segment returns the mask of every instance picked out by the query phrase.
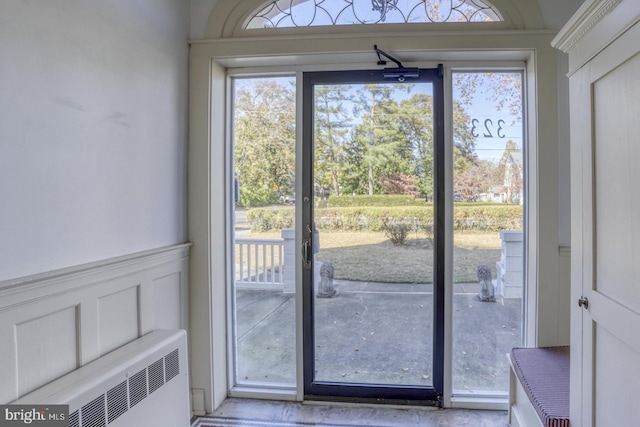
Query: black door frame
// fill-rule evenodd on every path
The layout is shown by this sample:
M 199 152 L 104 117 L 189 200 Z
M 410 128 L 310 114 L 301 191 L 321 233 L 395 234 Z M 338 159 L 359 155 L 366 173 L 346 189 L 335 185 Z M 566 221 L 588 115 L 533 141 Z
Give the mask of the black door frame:
M 397 403 L 408 402 L 413 403 L 422 402 L 426 404 L 441 405 L 442 401 L 444 374 L 444 360 L 445 258 L 445 171 L 444 100 L 443 65 L 439 65 L 436 69 L 420 69 L 420 77 L 409 79 L 413 82 L 429 82 L 433 84 L 434 111 L 434 248 L 433 373 L 433 386 L 404 386 L 314 381 L 315 362 L 313 306 L 314 302 L 313 281 L 313 258 L 311 254 L 313 246 L 313 228 L 312 224 L 314 192 L 313 183 L 313 117 L 314 113 L 313 88 L 318 84 L 379 83 L 393 83 L 393 80 L 385 79 L 383 70 L 308 72 L 303 73 L 303 113 L 301 176 L 303 201 L 301 211 L 302 247 L 308 254 L 302 256 L 303 300 L 303 347 L 304 395 L 307 400 L 338 400 L 388 402 Z

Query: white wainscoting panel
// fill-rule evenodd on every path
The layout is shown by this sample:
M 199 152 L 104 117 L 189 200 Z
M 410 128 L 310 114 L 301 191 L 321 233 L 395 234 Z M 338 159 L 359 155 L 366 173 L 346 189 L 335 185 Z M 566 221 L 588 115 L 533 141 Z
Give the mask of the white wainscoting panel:
M 19 323 L 15 327 L 18 381 L 18 390 L 20 394 L 25 394 L 40 386 L 44 382 L 48 382 L 76 368 L 78 364 L 77 327 L 77 307 L 69 307 L 40 317 Z
M 153 286 L 154 290 L 153 297 L 154 318 L 156 329 L 171 329 L 173 325 L 181 323 L 181 316 L 180 307 L 188 303 L 188 301 L 184 301 L 181 293 L 180 284 L 182 282 L 181 273 L 176 273 L 153 280 Z
M 115 293 L 98 298 L 99 339 L 100 351 L 101 356 L 139 337 L 140 326 L 138 317 L 139 307 L 138 294 L 139 286 L 128 287 Z
M 8 403 L 67 373 L 72 371 L 129 342 L 156 329 L 188 329 L 188 264 L 189 244 L 182 244 L 22 278 L 0 283 L 0 387 L 0 404 Z

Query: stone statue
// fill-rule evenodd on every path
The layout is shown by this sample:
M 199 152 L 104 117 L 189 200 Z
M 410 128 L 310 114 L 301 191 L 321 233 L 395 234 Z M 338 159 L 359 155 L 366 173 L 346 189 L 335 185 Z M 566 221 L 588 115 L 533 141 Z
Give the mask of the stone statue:
M 493 283 L 492 282 L 492 274 L 491 269 L 488 265 L 482 264 L 477 267 L 477 275 L 479 283 L 481 286 L 481 290 L 477 297 L 484 302 L 494 302 L 496 301 Z
M 329 298 L 335 296 L 337 292 L 337 290 L 333 282 L 334 276 L 334 269 L 333 265 L 329 262 L 323 262 L 320 268 L 320 282 L 318 288 L 317 296 L 321 298 Z

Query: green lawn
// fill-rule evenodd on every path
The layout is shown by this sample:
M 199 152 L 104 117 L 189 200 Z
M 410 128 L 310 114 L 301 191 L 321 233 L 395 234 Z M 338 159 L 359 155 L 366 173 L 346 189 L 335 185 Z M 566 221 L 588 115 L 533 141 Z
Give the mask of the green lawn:
M 382 232 L 332 232 L 322 231 L 320 235 L 320 251 L 316 256 L 316 260 L 333 263 L 336 279 L 393 283 L 430 283 L 433 279 L 433 247 L 430 241 L 421 236 L 410 235 L 404 245 L 394 246 Z M 500 258 L 500 241 L 499 232 L 456 232 L 454 239 L 454 283 L 477 282 L 476 269 L 479 264 L 488 264 L 492 269 L 495 278 L 495 264 Z M 251 233 L 251 238 L 280 238 L 280 233 Z

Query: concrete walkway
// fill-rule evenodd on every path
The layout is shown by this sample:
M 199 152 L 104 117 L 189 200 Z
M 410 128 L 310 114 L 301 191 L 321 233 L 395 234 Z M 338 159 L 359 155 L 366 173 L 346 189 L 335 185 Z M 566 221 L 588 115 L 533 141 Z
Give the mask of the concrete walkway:
M 334 298 L 315 298 L 315 357 L 316 379 L 326 381 L 391 384 L 430 385 L 432 380 L 432 322 L 433 298 L 431 285 L 356 282 L 336 281 L 340 293 Z M 477 298 L 479 284 L 455 284 L 453 304 L 453 369 L 454 389 L 472 391 L 508 391 L 508 365 L 505 355 L 512 347 L 521 345 L 521 299 L 499 299 L 494 303 L 482 302 Z M 295 383 L 295 318 L 294 295 L 271 290 L 237 290 L 238 378 L 240 382 Z

